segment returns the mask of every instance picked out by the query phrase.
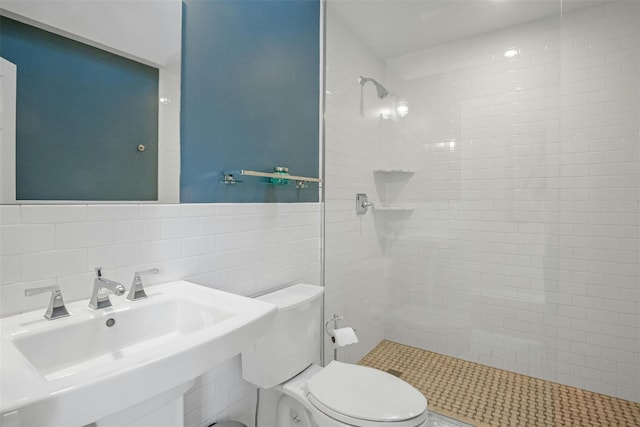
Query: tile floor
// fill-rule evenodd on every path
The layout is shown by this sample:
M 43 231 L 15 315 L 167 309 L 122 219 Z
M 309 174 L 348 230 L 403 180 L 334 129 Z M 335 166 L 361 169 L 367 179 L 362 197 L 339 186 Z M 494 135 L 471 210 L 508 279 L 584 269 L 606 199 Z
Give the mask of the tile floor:
M 631 402 L 478 364 L 384 340 L 358 363 L 391 372 L 418 388 L 427 398 L 430 411 L 479 427 L 492 426 L 560 426 L 593 427 L 597 426 L 640 427 L 640 403 Z M 431 427 L 457 426 L 435 416 Z

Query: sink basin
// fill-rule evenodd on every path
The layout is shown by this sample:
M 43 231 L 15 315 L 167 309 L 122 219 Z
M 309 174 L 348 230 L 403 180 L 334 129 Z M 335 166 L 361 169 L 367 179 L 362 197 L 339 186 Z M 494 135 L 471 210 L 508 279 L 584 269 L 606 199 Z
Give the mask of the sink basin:
M 268 303 L 182 281 L 147 287 L 148 299 L 131 302 L 122 297 L 111 296 L 113 307 L 101 311 L 87 308 L 87 300 L 66 305 L 71 317 L 49 321 L 43 318 L 40 310 L 0 319 L 1 349 L 0 413 L 5 421 L 11 417 L 18 419 L 21 425 L 57 426 L 64 425 L 85 425 L 158 396 L 186 383 L 246 348 L 268 328 L 275 315 L 276 307 Z
M 16 334 L 10 338 L 13 344 L 35 369 L 47 380 L 51 380 L 76 374 L 85 370 L 102 366 L 114 367 L 109 363 L 141 351 L 149 347 L 169 342 L 180 338 L 180 336 L 193 333 L 232 317 L 232 313 L 209 306 L 182 299 L 157 294 L 152 296 L 145 304 L 132 305 L 74 322 L 68 322 L 55 328 L 48 328 Z M 115 322 L 110 326 L 106 325 L 106 321 Z M 57 326 L 57 322 L 50 325 Z M 74 343 L 82 345 L 68 345 Z

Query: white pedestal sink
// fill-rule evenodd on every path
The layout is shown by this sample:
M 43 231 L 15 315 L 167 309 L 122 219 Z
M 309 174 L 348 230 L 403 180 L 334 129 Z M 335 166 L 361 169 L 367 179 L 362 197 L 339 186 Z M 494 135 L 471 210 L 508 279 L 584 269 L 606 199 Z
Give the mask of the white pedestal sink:
M 191 386 L 193 379 L 243 350 L 268 329 L 276 313 L 276 306 L 264 302 L 182 281 L 147 287 L 148 299 L 131 302 L 122 297 L 111 297 L 113 307 L 102 310 L 94 310 L 87 307 L 87 301 L 68 304 L 69 317 L 49 321 L 43 318 L 41 310 L 0 319 L 0 422 L 1 426 L 81 426 L 98 421 L 98 425 L 121 425 L 161 408 L 179 407 L 184 392 Z

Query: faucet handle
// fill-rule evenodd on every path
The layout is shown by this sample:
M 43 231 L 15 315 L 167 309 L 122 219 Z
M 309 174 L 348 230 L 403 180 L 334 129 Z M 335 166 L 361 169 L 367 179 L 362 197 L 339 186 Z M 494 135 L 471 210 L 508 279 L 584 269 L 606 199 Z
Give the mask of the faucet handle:
M 64 304 L 61 291 L 58 285 L 53 285 L 37 288 L 33 288 L 25 289 L 25 296 L 29 297 L 47 292 L 51 292 L 52 293 L 48 308 L 43 316 L 48 320 L 52 320 L 63 317 L 70 316 Z
M 52 286 L 48 286 L 36 288 L 31 288 L 25 289 L 24 294 L 28 297 L 48 292 L 52 292 L 59 291 L 60 289 L 58 285 L 50 285 Z
M 131 301 L 135 301 L 141 299 L 148 298 L 144 290 L 142 280 L 140 276 L 150 274 L 159 274 L 159 268 L 153 268 L 147 270 L 139 271 L 135 272 L 131 287 L 129 292 L 126 298 Z
M 141 271 L 138 271 L 134 273 L 134 278 L 140 279 L 140 276 L 150 274 L 157 274 L 160 272 L 158 268 L 154 268 L 145 270 Z

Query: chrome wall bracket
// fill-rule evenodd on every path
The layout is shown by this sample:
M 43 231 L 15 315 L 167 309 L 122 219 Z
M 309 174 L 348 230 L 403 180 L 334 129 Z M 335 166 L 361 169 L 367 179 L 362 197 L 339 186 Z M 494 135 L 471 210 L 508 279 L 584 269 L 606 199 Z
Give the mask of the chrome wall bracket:
M 368 197 L 367 194 L 363 193 L 360 193 L 356 194 L 356 215 L 365 215 L 367 212 L 369 207 L 373 207 L 373 203 L 368 201 Z

